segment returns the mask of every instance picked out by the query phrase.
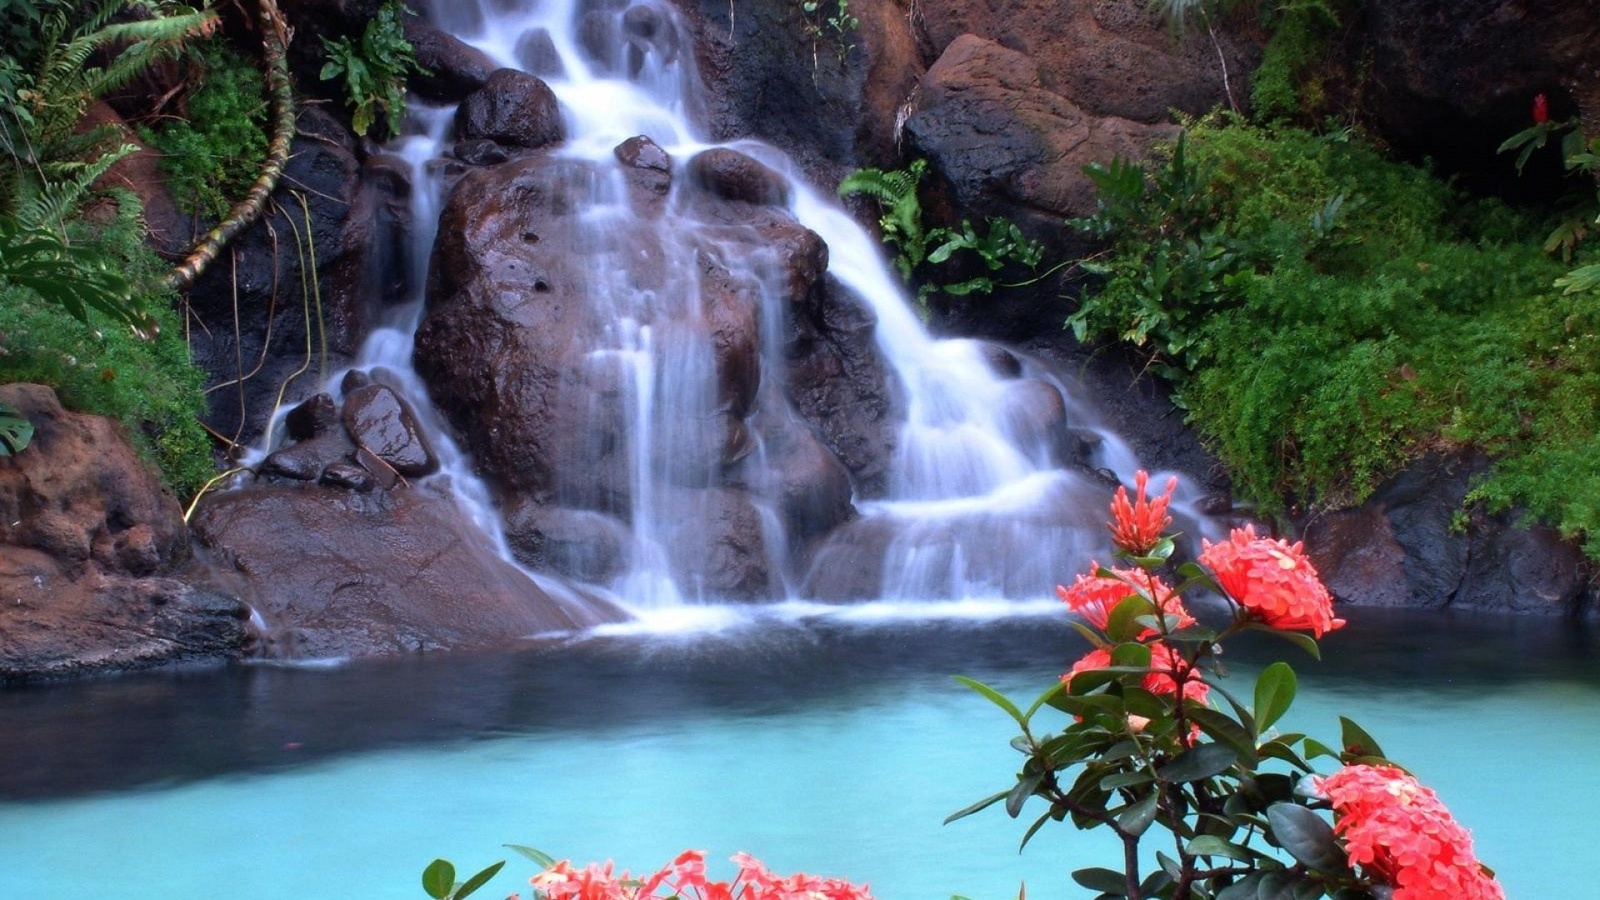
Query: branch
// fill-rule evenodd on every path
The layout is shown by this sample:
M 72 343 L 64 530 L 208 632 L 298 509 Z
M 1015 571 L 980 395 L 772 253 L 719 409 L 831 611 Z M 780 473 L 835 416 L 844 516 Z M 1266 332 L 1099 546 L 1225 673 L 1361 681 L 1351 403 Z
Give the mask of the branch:
M 272 99 L 273 127 L 267 160 L 245 198 L 236 204 L 225 218 L 192 249 L 186 258 L 169 273 L 166 283 L 176 290 L 186 290 L 237 234 L 258 220 L 285 167 L 296 128 L 294 99 L 289 76 L 286 54 L 291 32 L 277 6 L 277 0 L 260 0 L 260 20 L 268 89 Z

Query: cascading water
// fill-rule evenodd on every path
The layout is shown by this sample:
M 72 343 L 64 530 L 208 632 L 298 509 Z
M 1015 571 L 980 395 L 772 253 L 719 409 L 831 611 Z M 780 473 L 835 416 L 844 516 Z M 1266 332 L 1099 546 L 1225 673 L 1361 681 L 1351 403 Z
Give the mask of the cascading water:
M 495 376 L 516 396 L 578 413 L 549 440 L 572 443 L 593 472 L 546 474 L 525 463 L 488 462 L 498 494 L 520 494 L 509 514 L 447 437 L 427 399 L 436 383 L 413 370 L 414 331 L 432 311 L 419 295 L 368 341 L 355 368 L 386 371 L 386 382 L 409 397 L 436 443 L 443 477 L 463 507 L 504 552 L 537 565 L 553 559 L 562 575 L 610 595 L 635 612 L 677 608 L 704 599 L 884 599 L 1039 598 L 1099 546 L 1106 490 L 1098 480 L 1064 465 L 1068 435 L 1092 428 L 1059 383 L 1031 361 L 978 341 L 933 339 L 926 333 L 873 238 L 839 207 L 796 176 L 781 151 L 750 141 L 715 148 L 689 114 L 700 99 L 685 32 L 666 4 L 547 0 L 463 3 L 436 1 L 430 20 L 505 66 L 539 75 L 558 99 L 565 140 L 542 153 L 553 166 L 500 190 L 535 197 L 571 222 L 565 237 L 552 238 L 534 216 L 519 227 L 525 244 L 551 243 L 578 273 L 540 271 L 519 276 L 543 303 L 581 302 L 583 315 L 560 320 L 570 335 L 540 338 L 563 354 L 554 374 Z M 824 492 L 813 483 L 796 486 L 767 462 L 797 428 L 809 428 L 786 400 L 793 293 L 792 252 L 763 248 L 749 239 L 767 225 L 734 224 L 696 198 L 696 177 L 681 177 L 685 162 L 713 149 L 758 162 L 781 183 L 769 192 L 795 221 L 823 240 L 832 287 L 868 310 L 900 422 L 886 448 L 881 479 L 848 499 L 854 508 L 822 533 L 801 535 L 785 508 Z M 410 134 L 393 147 L 412 171 L 418 261 L 428 260 L 447 189 L 446 158 L 454 110 L 417 104 Z M 738 388 L 728 371 L 746 366 L 730 339 L 725 295 L 756 297 L 759 354 Z M 634 156 L 659 151 L 673 177 L 648 217 L 627 174 L 626 145 Z M 541 547 L 538 562 L 509 546 L 501 528 L 504 514 L 539 521 Z M 1105 435 L 1093 463 L 1129 476 L 1134 461 L 1113 435 Z M 498 434 L 496 415 L 516 417 L 497 403 L 476 424 L 482 434 Z M 482 399 L 468 394 L 443 401 L 455 414 Z M 469 231 L 478 216 L 465 213 L 448 227 Z M 434 271 L 431 291 L 455 277 Z M 553 182 L 571 193 L 549 200 Z M 563 529 L 584 539 L 548 538 Z

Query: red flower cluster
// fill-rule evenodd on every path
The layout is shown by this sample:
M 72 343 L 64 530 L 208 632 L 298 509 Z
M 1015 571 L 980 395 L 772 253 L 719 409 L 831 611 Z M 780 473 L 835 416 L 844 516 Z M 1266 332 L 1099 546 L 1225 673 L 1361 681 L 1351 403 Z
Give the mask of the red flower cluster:
M 1458 824 L 1433 791 L 1392 765 L 1349 765 L 1329 777 L 1316 779 L 1317 788 L 1331 801 L 1335 814 L 1335 832 L 1344 838 L 1348 858 L 1365 872 L 1394 888 L 1393 900 L 1504 900 L 1503 888 L 1475 858 L 1469 831 Z
M 1532 107 L 1532 117 L 1535 124 L 1546 124 L 1549 120 L 1548 101 L 1547 97 L 1543 92 L 1534 96 Z
M 1309 630 L 1317 637 L 1346 624 L 1332 615 L 1332 598 L 1299 543 L 1291 545 L 1279 539 L 1257 538 L 1252 525 L 1232 531 L 1229 541 L 1215 544 L 1203 540 L 1199 562 L 1214 572 L 1219 584 L 1236 603 L 1271 627 L 1288 630 Z
M 1151 654 L 1150 671 L 1142 680 L 1142 687 L 1154 695 L 1174 695 L 1178 692 L 1177 677 L 1184 672 L 1183 698 L 1203 704 L 1207 701 L 1209 686 L 1192 672 L 1192 666 L 1167 644 L 1158 642 L 1150 645 Z M 1080 673 L 1107 668 L 1112 664 L 1110 649 L 1096 648 L 1077 661 L 1068 673 L 1061 676 L 1061 682 L 1069 687 L 1073 678 Z
M 1178 482 L 1175 476 L 1169 479 L 1162 495 L 1152 500 L 1147 498 L 1148 473 L 1142 469 L 1135 474 L 1136 499 L 1130 504 L 1125 486 L 1119 486 L 1111 504 L 1113 520 L 1108 524 L 1111 530 L 1113 542 L 1116 546 L 1136 556 L 1145 555 L 1154 547 L 1172 521 L 1167 510 Z
M 682 898 L 686 900 L 872 900 L 869 889 L 843 880 L 800 874 L 781 877 L 774 875 L 759 861 L 743 853 L 731 857 L 740 872 L 731 882 L 712 881 L 707 878 L 703 852 L 689 849 L 646 880 L 635 879 L 626 872 L 615 874 L 610 861 L 603 866 L 593 863 L 580 870 L 573 867 L 569 861 L 562 861 L 534 876 L 530 881 L 537 895 L 548 900 L 656 900 L 660 898 Z
M 1194 624 L 1195 620 L 1182 605 L 1180 598 L 1156 576 L 1141 569 L 1110 569 L 1114 576 L 1095 575 L 1078 575 L 1072 587 L 1056 586 L 1057 595 L 1072 610 L 1098 629 L 1105 630 L 1111 610 L 1128 597 L 1141 593 L 1166 614 L 1178 616 L 1178 628 Z M 1091 561 L 1090 572 L 1098 572 L 1100 568 L 1097 562 Z

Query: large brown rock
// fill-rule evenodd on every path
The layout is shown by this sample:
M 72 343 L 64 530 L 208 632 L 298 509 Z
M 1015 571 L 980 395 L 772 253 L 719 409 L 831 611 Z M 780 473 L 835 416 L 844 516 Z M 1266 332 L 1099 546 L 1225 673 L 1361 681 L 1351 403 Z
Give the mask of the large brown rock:
M 558 101 L 548 85 L 536 76 L 516 70 L 501 68 L 491 74 L 481 88 L 468 95 L 458 108 L 456 122 L 458 137 L 463 140 L 488 140 L 518 148 L 538 148 L 563 140 L 564 132 Z
M 509 645 L 539 633 L 577 629 L 625 617 L 604 602 L 555 598 L 504 559 L 450 498 L 421 489 L 360 493 L 319 486 L 251 486 L 206 498 L 192 519 L 196 540 L 213 567 L 230 573 L 264 624 L 264 655 L 296 658 L 386 654 Z
M 1148 0 L 1092 0 L 1065 4 L 1048 0 L 923 0 L 918 6 L 919 35 L 935 57 L 945 54 L 964 34 L 981 37 L 1031 59 L 1038 68 L 1041 88 L 1071 101 L 1090 115 L 1115 117 L 1151 124 L 1168 122 L 1174 109 L 1195 115 L 1229 103 L 1220 56 L 1225 59 L 1235 101 L 1244 102 L 1245 77 L 1259 53 L 1252 42 L 1228 25 L 1244 23 L 1219 22 L 1214 39 L 1191 17 L 1189 29 L 1176 31 L 1159 19 Z
M 0 681 L 113 671 L 187 660 L 238 655 L 247 640 L 247 609 L 236 600 L 202 585 L 191 570 L 188 537 L 177 500 L 162 487 L 110 420 L 64 411 L 49 387 L 15 384 L 0 387 L 0 401 L 18 410 L 36 427 L 30 446 L 15 457 L 0 458 Z

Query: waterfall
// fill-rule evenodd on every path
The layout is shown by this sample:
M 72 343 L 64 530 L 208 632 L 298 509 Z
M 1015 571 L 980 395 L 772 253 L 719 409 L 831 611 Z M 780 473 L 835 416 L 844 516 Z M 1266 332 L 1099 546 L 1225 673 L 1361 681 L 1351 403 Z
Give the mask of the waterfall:
M 564 251 L 582 267 L 578 300 L 599 326 L 573 329 L 569 374 L 539 388 L 539 402 L 584 409 L 589 421 L 616 423 L 563 429 L 559 437 L 583 448 L 593 472 L 548 477 L 518 501 L 522 512 L 559 520 L 582 539 L 546 541 L 567 576 L 642 616 L 729 599 L 905 602 L 1040 599 L 1102 547 L 1107 487 L 1090 469 L 1110 469 L 1131 483 L 1133 457 L 1043 365 L 982 341 L 933 339 L 925 329 L 877 241 L 833 200 L 800 177 L 780 150 L 750 140 L 716 146 L 693 117 L 702 100 L 686 32 L 672 7 L 659 1 L 598 3 L 575 0 L 433 0 L 430 20 L 503 66 L 539 76 L 558 100 L 566 138 L 541 154 L 563 166 L 560 177 L 581 200 Z M 786 400 L 784 266 L 775 252 L 752 248 L 728 222 L 710 222 L 679 174 L 695 155 L 720 148 L 756 161 L 782 179 L 782 213 L 822 239 L 833 288 L 870 312 L 877 349 L 898 402 L 881 485 L 849 497 L 849 512 L 823 534 L 800 535 L 778 507 L 787 487 L 770 463 L 775 444 L 807 426 Z M 441 482 L 508 559 L 529 560 L 506 538 L 504 505 L 452 439 L 412 361 L 419 325 L 431 311 L 421 294 L 449 182 L 444 176 L 455 110 L 414 101 L 407 134 L 389 148 L 412 172 L 417 291 L 367 342 L 354 369 L 385 372 L 385 381 L 409 399 L 438 449 Z M 705 298 L 719 279 L 759 299 L 759 390 L 731 400 L 716 370 L 727 363 Z M 643 137 L 665 152 L 676 172 L 653 221 L 642 220 L 616 148 Z M 1066 465 L 1064 445 L 1097 431 L 1086 465 Z M 537 480 L 500 466 L 501 485 Z M 458 396 L 444 405 L 459 413 L 479 398 Z M 579 394 L 567 382 L 604 384 L 605 390 Z M 722 537 L 696 536 L 708 522 L 726 530 Z

